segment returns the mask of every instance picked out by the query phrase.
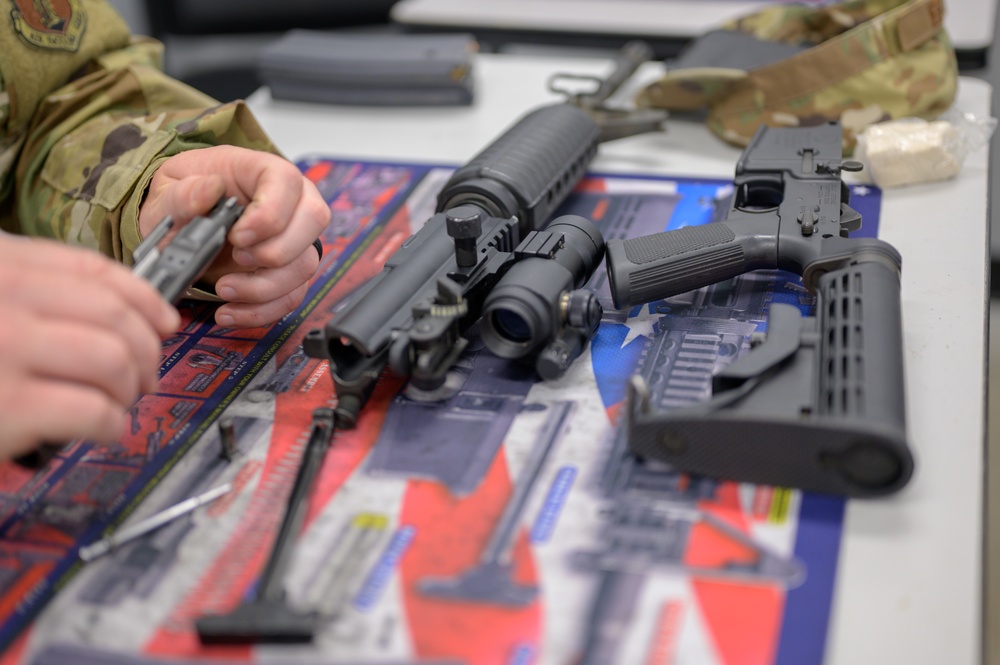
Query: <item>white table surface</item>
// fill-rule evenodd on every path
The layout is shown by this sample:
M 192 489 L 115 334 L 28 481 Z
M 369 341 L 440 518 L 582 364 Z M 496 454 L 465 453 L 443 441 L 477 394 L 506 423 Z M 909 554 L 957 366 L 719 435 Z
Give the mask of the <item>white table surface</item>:
M 775 3 L 771 1 L 739 0 L 399 0 L 391 10 L 393 20 L 404 25 L 437 26 L 444 28 L 472 28 L 563 33 L 613 35 L 632 35 L 687 38 L 696 36 L 725 22 Z M 993 42 L 997 0 L 945 0 L 945 26 L 957 49 L 977 50 L 988 48 Z
M 884 191 L 879 236 L 897 246 L 903 257 L 902 297 L 909 433 L 918 468 L 910 484 L 892 497 L 848 502 L 826 660 L 829 665 L 905 663 L 909 665 L 972 665 L 981 663 L 986 360 L 988 299 L 988 156 L 985 148 L 969 156 L 959 177 L 947 182 Z M 276 144 L 293 160 L 312 155 L 458 165 L 469 159 L 529 109 L 558 99 L 547 91 L 546 80 L 555 71 L 603 73 L 609 64 L 599 60 L 484 54 L 476 60 L 477 94 L 474 106 L 449 108 L 370 108 L 325 106 L 272 100 L 264 88 L 247 101 Z M 667 133 L 634 137 L 603 145 L 591 167 L 594 171 L 731 178 L 739 153 L 693 121 L 670 120 Z M 988 115 L 992 92 L 988 83 L 962 77 L 957 107 L 967 111 Z M 656 76 L 658 64 L 647 63 L 636 78 Z

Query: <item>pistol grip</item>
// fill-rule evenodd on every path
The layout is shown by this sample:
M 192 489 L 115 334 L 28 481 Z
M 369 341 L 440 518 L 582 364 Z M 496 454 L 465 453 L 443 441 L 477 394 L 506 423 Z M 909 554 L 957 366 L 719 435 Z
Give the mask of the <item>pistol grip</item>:
M 661 299 L 731 278 L 755 269 L 777 267 L 777 219 L 763 219 L 755 222 L 740 223 L 739 232 L 730 224 L 723 222 L 687 227 L 631 239 L 611 239 L 606 242 L 607 269 L 610 287 L 615 307 L 621 309 Z

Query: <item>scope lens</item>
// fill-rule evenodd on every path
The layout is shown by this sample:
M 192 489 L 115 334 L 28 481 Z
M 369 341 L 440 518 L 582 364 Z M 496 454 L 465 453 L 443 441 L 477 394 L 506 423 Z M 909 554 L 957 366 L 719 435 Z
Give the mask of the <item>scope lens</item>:
M 497 308 L 491 312 L 490 320 L 493 328 L 500 336 L 511 342 L 518 344 L 524 344 L 532 341 L 532 331 L 530 326 L 526 320 L 518 313 L 508 309 Z
M 493 292 L 484 307 L 483 325 L 480 334 L 487 347 L 498 356 L 511 359 L 524 357 L 534 351 L 548 337 L 544 331 L 545 321 L 539 318 L 539 313 L 531 293 L 515 289 L 514 295 L 507 293 L 495 298 L 497 290 Z

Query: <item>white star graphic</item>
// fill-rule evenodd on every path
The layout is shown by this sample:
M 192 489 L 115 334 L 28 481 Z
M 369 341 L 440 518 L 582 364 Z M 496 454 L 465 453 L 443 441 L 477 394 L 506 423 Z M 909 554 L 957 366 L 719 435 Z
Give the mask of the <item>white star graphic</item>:
M 644 336 L 651 339 L 654 333 L 654 326 L 660 315 L 651 313 L 649 305 L 641 305 L 635 313 L 629 316 L 625 323 L 629 329 L 625 338 L 620 347 L 623 348 L 639 336 Z

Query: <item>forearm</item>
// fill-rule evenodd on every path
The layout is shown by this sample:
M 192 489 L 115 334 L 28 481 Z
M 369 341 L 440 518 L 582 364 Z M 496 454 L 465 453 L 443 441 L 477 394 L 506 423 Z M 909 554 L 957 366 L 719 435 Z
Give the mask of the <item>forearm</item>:
M 146 188 L 157 167 L 168 157 L 189 150 L 226 143 L 276 153 L 275 148 L 242 102 L 222 104 L 164 75 L 143 54 L 144 45 L 137 45 L 99 60 L 102 67 L 53 93 L 41 106 L 32 125 L 16 173 L 16 215 L 21 233 L 51 237 L 94 248 L 125 263 L 131 263 L 131 253 L 141 240 L 136 217 Z

